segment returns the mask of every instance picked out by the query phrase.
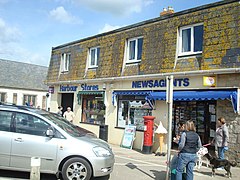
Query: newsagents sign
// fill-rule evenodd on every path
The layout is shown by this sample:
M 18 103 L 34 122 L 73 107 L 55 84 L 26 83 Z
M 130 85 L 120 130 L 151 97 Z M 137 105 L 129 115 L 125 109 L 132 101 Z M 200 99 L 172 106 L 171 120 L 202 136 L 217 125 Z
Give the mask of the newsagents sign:
M 153 88 L 162 87 L 166 87 L 166 79 L 161 79 L 159 80 L 153 80 L 137 81 L 132 81 L 132 88 Z M 180 78 L 178 79 L 174 79 L 173 81 L 174 87 L 188 87 L 190 84 L 189 78 Z

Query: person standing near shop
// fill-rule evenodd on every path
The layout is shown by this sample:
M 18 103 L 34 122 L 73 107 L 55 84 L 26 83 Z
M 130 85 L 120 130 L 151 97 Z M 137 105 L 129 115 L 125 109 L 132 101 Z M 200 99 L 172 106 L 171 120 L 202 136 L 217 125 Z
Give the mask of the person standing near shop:
M 184 122 L 180 121 L 177 123 L 177 130 L 176 137 L 173 138 L 173 142 L 176 142 L 174 143 L 179 144 L 180 138 L 182 134 L 184 131 Z
M 196 154 L 198 150 L 202 147 L 202 144 L 199 136 L 196 132 L 196 129 L 194 124 L 193 121 L 187 121 L 185 125 L 185 132 L 182 133 L 179 144 L 178 150 L 179 150 L 177 166 L 176 171 L 176 180 L 182 180 L 182 174 L 186 167 L 186 179 L 189 180 L 193 180 L 193 169 L 195 165 L 196 158 L 197 158 Z
M 215 138 L 213 139 L 212 143 L 216 145 L 218 151 L 218 155 L 219 159 L 225 159 L 225 155 L 224 154 L 228 149 L 228 144 L 229 138 L 228 127 L 227 129 L 225 118 L 221 117 L 219 118 L 218 119 L 217 126 L 218 126 L 216 130 Z
M 71 110 L 71 108 L 69 107 L 67 107 L 67 111 L 64 112 L 63 117 L 68 120 L 68 121 L 72 123 L 75 115 L 74 114 Z
M 62 109 L 63 109 L 61 105 L 60 107 L 59 105 L 57 114 L 61 116 L 64 115 L 62 113 Z

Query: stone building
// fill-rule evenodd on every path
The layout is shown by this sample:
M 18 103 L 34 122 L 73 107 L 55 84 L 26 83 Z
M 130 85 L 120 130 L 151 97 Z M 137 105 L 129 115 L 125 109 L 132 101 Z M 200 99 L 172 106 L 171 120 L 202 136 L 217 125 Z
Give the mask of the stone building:
M 129 123 L 136 126 L 136 137 L 133 143 L 133 148 L 142 149 L 144 132 L 143 115 L 155 115 L 155 124 L 161 122 L 167 129 L 166 80 L 166 76 L 174 75 L 173 136 L 178 132 L 176 126 L 179 121 L 194 120 L 203 144 L 207 144 L 214 136 L 217 118 L 221 116 L 226 118 L 230 134 L 228 157 L 240 161 L 240 129 L 239 102 L 240 72 L 240 38 L 240 5 L 238 0 L 228 0 L 202 6 L 178 12 L 162 13 L 162 16 L 105 33 L 67 43 L 53 48 L 46 82 L 53 92 L 51 99 L 51 109 L 55 112 L 60 104 L 65 108 L 70 105 L 76 115 L 74 123 L 91 130 L 103 137 L 113 144 L 123 144 L 124 129 Z M 153 142 L 153 151 L 157 151 L 158 141 Z
M 43 83 L 46 78 L 48 67 L 19 62 L 7 60 L 0 59 L 0 102 L 13 104 L 20 105 L 25 105 L 27 104 L 35 107 L 39 107 L 47 110 L 47 105 L 50 98 L 47 98 L 46 95 L 48 92 L 48 87 Z

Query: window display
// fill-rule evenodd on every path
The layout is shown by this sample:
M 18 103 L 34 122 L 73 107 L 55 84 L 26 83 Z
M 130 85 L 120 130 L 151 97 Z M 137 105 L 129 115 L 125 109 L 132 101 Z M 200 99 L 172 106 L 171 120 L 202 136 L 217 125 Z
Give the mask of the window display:
M 119 100 L 118 107 L 118 122 L 117 126 L 125 128 L 125 126 L 130 124 L 135 125 L 137 130 L 144 130 L 144 121 L 143 116 L 151 115 L 151 111 L 150 108 L 145 100 Z
M 105 123 L 105 110 L 104 99 L 102 95 L 85 95 L 83 96 L 82 105 L 82 121 L 80 122 L 84 122 L 94 124 L 104 125 Z

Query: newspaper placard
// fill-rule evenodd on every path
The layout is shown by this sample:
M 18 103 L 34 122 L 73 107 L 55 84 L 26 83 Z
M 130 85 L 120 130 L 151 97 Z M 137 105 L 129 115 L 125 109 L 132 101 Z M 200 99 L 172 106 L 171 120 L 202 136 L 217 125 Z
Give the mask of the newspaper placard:
M 135 140 L 136 126 L 134 125 L 129 125 L 125 127 L 124 133 L 122 141 L 121 146 L 122 147 L 130 149 L 132 149 L 134 138 Z

